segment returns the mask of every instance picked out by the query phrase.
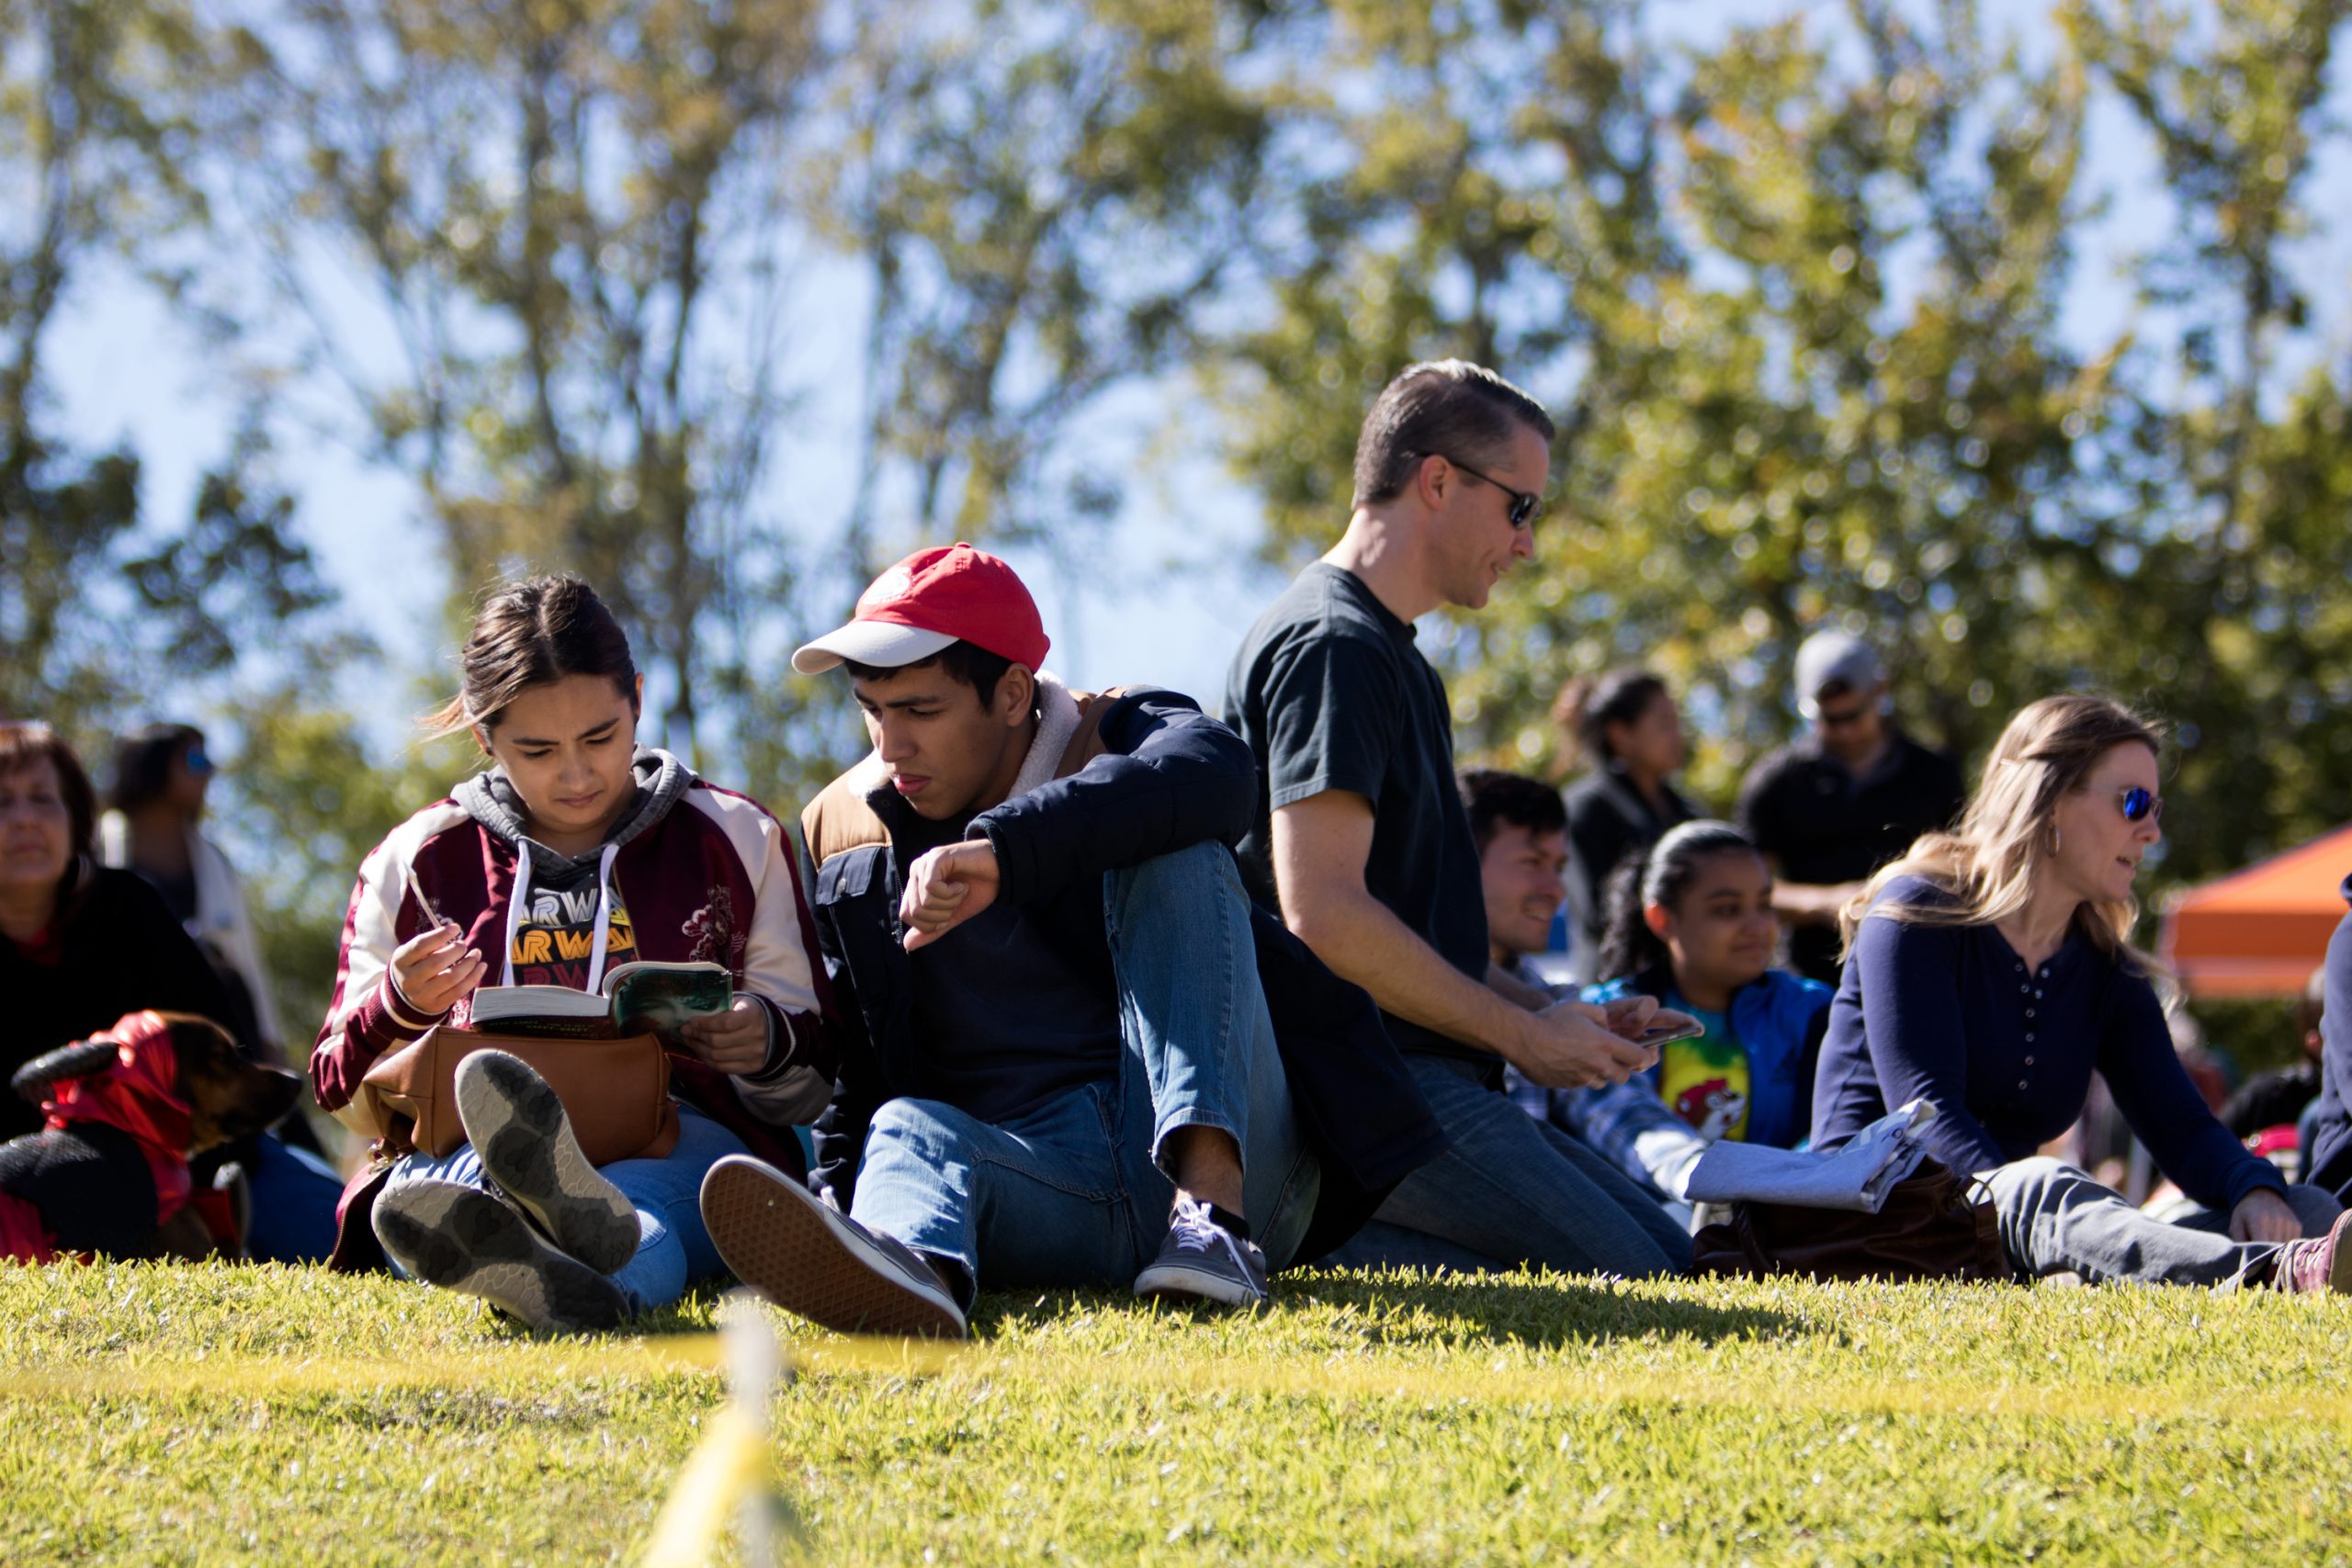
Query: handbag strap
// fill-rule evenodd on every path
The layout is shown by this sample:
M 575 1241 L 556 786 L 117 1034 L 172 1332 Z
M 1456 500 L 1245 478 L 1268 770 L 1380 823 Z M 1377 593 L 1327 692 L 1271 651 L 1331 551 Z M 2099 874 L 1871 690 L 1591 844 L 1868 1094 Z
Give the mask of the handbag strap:
M 619 845 L 607 842 L 599 855 L 598 878 L 599 896 L 594 918 L 589 976 L 584 989 L 591 994 L 600 992 L 606 956 L 612 894 L 612 873 Z M 518 842 L 516 872 L 509 904 L 501 985 L 512 987 L 514 983 L 514 955 L 529 899 L 532 859 L 528 841 Z

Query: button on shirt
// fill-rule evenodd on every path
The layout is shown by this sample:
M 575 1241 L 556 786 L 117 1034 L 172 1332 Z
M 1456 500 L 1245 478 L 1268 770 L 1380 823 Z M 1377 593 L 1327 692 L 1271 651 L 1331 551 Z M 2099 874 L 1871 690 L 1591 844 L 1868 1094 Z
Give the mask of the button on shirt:
M 1926 1097 L 1940 1112 L 1927 1139 L 1935 1156 L 1958 1172 L 1977 1173 L 2030 1156 L 2080 1116 L 2094 1070 L 2101 1073 L 2127 1122 L 2186 1194 L 2208 1207 L 2229 1209 L 2256 1187 L 2284 1188 L 2273 1166 L 2251 1155 L 2212 1115 L 2175 1055 L 2160 1004 L 2148 980 L 2108 957 L 2078 929 L 2045 964 L 2029 967 L 1992 925 L 1936 926 L 1879 914 L 1890 903 L 1917 907 L 1948 901 L 1948 895 L 1926 879 L 1903 876 L 1884 889 L 1860 930 L 1832 1008 L 1815 1089 L 1815 1144 L 1834 1147 L 1894 1106 Z

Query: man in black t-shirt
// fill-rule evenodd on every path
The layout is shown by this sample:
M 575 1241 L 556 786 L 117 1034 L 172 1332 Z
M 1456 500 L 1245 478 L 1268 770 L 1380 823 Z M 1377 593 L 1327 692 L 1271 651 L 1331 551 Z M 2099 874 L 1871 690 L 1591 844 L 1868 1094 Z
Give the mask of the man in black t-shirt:
M 1813 726 L 1811 735 L 1760 760 L 1743 782 L 1737 807 L 1737 823 L 1775 870 L 1774 905 L 1790 929 L 1791 967 L 1833 987 L 1840 973 L 1838 912 L 1877 869 L 1901 856 L 1919 835 L 1951 827 L 1965 804 L 1965 789 L 1954 761 L 1908 739 L 1890 716 L 1887 680 L 1874 649 L 1848 632 L 1817 632 L 1799 649 L 1795 668 L 1799 709 Z
M 1656 1050 L 1636 1041 L 1656 1005 L 1645 998 L 1611 1011 L 1552 1000 L 1495 970 L 1490 962 L 1478 852 L 1455 785 L 1449 704 L 1441 677 L 1417 649 L 1412 620 L 1444 604 L 1476 610 L 1516 559 L 1532 555 L 1533 512 L 1548 474 L 1553 423 L 1538 403 L 1492 372 L 1457 360 L 1408 367 L 1377 399 L 1359 436 L 1353 513 L 1341 541 L 1305 571 L 1253 626 L 1229 671 L 1225 712 L 1260 762 L 1255 823 L 1240 851 L 1250 886 L 1329 967 L 1370 991 L 1453 1147 L 1403 1180 L 1368 1229 L 1332 1257 L 1350 1265 L 1476 1268 L 1542 1264 L 1566 1271 L 1653 1276 L 1687 1266 L 1689 1240 L 1634 1184 L 1574 1138 L 1529 1118 L 1499 1091 L 1506 1061 L 1547 1088 L 1621 1082 L 1656 1060 Z

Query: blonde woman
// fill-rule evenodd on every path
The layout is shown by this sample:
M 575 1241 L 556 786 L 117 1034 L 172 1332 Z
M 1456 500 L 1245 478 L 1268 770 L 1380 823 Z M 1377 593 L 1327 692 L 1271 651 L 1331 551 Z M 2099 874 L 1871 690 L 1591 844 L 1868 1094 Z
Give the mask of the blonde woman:
M 2160 837 L 2159 738 L 2144 719 L 2105 697 L 2064 694 L 2023 708 L 2005 728 L 1956 833 L 1928 835 L 1874 877 L 1844 917 L 1849 953 L 1822 1050 L 1812 1114 L 1816 1143 L 1833 1147 L 1890 1108 L 1924 1097 L 1940 1111 L 1928 1142 L 1944 1164 L 1988 1179 L 2010 1262 L 2027 1277 L 2075 1271 L 2086 1280 L 2352 1292 L 2352 1217 L 2319 1189 L 2287 1186 L 2273 1166 L 2247 1152 L 2211 1114 L 2175 1057 L 2148 961 L 2130 945 L 2138 866 Z M 2204 1211 L 2176 1224 L 2152 1219 L 2080 1170 L 2034 1153 L 2078 1117 L 2095 1070 L 2158 1164 Z

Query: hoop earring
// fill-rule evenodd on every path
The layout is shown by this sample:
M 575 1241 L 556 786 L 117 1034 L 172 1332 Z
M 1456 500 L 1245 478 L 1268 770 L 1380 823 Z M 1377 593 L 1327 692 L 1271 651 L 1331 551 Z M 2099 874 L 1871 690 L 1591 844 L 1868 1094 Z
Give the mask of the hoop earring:
M 2050 829 L 2049 853 L 2053 857 L 2060 852 L 2063 842 L 2062 830 L 2054 824 Z

